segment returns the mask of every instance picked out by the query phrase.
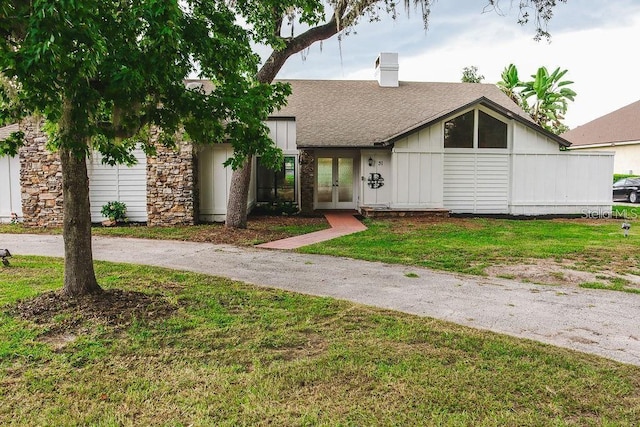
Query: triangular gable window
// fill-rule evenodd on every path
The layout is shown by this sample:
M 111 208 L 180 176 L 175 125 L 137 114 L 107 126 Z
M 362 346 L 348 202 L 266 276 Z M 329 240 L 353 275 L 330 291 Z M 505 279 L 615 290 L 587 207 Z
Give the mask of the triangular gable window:
M 476 109 L 455 117 L 449 120 L 444 123 L 444 148 L 478 148 L 507 149 L 507 124 L 491 115 Z

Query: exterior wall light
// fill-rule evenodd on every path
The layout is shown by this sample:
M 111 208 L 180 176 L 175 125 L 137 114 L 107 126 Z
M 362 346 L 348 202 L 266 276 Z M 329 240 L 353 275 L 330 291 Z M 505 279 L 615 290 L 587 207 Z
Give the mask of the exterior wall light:
M 368 164 L 371 168 L 374 165 L 374 161 L 372 157 L 370 156 L 368 160 Z

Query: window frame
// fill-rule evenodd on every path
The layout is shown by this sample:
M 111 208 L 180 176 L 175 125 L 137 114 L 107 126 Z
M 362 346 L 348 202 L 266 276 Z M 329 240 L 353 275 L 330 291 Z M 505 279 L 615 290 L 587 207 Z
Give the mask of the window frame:
M 256 190 L 255 197 L 256 203 L 261 204 L 274 203 L 279 200 L 288 202 L 297 203 L 298 201 L 298 183 L 299 177 L 298 156 L 293 154 L 284 154 L 283 158 L 282 167 L 278 172 L 278 170 L 272 171 L 260 164 L 260 157 L 256 157 L 255 192 Z M 278 189 L 285 188 L 278 185 L 277 173 L 283 172 L 284 181 L 286 182 L 287 170 L 286 168 L 287 158 L 291 158 L 293 166 L 293 187 L 292 185 L 293 196 L 292 200 L 278 199 Z M 273 185 L 269 187 L 264 186 L 260 187 L 260 177 L 259 168 L 264 167 L 265 169 L 273 174 Z M 273 191 L 274 197 L 270 200 L 265 200 L 260 198 L 261 194 L 260 188 L 265 189 L 269 188 Z
M 512 125 L 510 121 L 507 121 L 499 115 L 488 109 L 477 106 L 477 107 L 466 109 L 453 116 L 449 117 L 441 122 L 442 148 L 447 151 L 460 152 L 503 152 L 508 151 L 511 147 L 511 133 Z M 445 146 L 445 129 L 446 123 L 470 112 L 473 111 L 473 142 L 472 147 L 462 148 Z M 505 124 L 506 140 L 506 147 L 502 148 L 497 148 L 479 147 L 479 121 L 480 111 L 488 116 Z

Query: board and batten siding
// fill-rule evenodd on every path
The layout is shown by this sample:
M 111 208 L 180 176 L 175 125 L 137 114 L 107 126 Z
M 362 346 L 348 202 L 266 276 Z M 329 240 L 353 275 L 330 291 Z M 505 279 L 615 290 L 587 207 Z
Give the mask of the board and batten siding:
M 519 122 L 511 121 L 511 124 L 513 135 L 512 139 L 513 143 L 511 151 L 514 153 L 541 153 L 558 154 L 559 150 L 559 146 L 557 142 L 553 141 L 543 134 Z
M 147 200 L 146 169 L 147 161 L 145 153 L 140 149 L 136 149 L 133 153 L 138 162 L 132 166 L 120 165 L 110 166 L 101 162 L 102 156 L 95 151 L 87 163 L 87 170 L 89 178 L 89 193 L 91 208 L 91 222 L 99 222 L 105 219 L 101 213 L 102 206 L 111 201 L 119 201 L 125 203 L 127 209 L 126 213 L 128 220 L 136 222 L 147 222 Z
M 512 193 L 509 213 L 516 215 L 585 214 L 592 214 L 596 212 L 601 215 L 611 211 L 612 199 L 611 179 L 613 174 L 613 152 L 561 152 L 556 154 L 536 153 L 526 154 L 522 153 L 513 155 L 513 164 Z
M 590 212 L 606 213 L 611 211 L 612 199 L 611 179 L 613 172 L 613 152 L 599 152 L 583 153 L 572 151 L 560 151 L 556 142 L 551 140 L 543 134 L 519 123 L 514 123 L 514 145 L 512 159 L 511 193 L 508 213 L 514 215 L 578 215 Z
M 281 119 L 279 120 L 271 119 L 266 122 L 266 124 L 270 131 L 270 137 L 283 152 L 285 154 L 297 154 L 298 152 L 296 142 L 296 122 L 292 119 Z
M 225 161 L 233 155 L 233 149 L 230 144 L 214 144 L 200 149 L 198 157 L 199 181 L 200 186 L 199 195 L 199 202 L 200 206 L 199 215 L 199 220 L 207 222 L 221 222 L 225 220 L 226 216 L 226 208 L 228 191 L 231 181 L 232 169 L 223 165 Z
M 20 164 L 19 157 L 14 157 L 4 156 L 0 158 L 0 222 L 11 222 L 11 213 L 15 213 L 20 219 L 22 216 L 21 194 L 20 179 Z
M 476 213 L 480 214 L 503 213 L 508 213 L 510 164 L 508 153 L 501 154 L 477 151 L 462 153 L 444 153 L 444 190 L 443 207 L 454 213 Z
M 391 208 L 441 208 L 443 201 L 443 152 L 441 126 L 431 126 L 408 136 L 395 143 L 392 153 L 391 180 Z
M 390 207 L 392 186 L 393 182 L 390 178 L 391 176 L 391 150 L 362 150 L 360 154 L 361 185 L 360 192 L 361 197 L 360 206 L 379 207 Z M 383 180 L 382 186 L 377 188 L 371 188 L 368 181 L 372 174 L 380 174 Z M 371 159 L 373 164 L 369 166 L 369 159 Z
M 233 149 L 230 143 L 220 143 L 201 147 L 198 155 L 199 191 L 199 220 L 206 222 L 225 222 L 226 216 L 228 194 L 231 182 L 232 168 L 223 165 L 226 160 L 233 156 Z M 297 155 L 298 151 L 296 147 L 296 124 L 294 119 L 270 119 L 266 123 L 270 131 L 270 136 L 285 155 Z M 251 209 L 256 204 L 255 165 L 254 158 L 247 209 Z

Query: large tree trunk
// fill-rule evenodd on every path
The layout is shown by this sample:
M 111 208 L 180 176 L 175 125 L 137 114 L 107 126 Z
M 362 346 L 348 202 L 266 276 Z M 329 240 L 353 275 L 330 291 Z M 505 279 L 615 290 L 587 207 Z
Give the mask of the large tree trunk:
M 290 56 L 301 51 L 317 41 L 328 39 L 337 33 L 341 29 L 336 16 L 342 17 L 348 2 L 340 2 L 332 17 L 327 23 L 314 27 L 295 37 L 288 40 L 285 48 L 278 51 L 274 50 L 257 73 L 256 78 L 260 83 L 271 84 L 282 67 Z M 233 171 L 230 186 L 225 225 L 231 228 L 246 228 L 247 220 L 247 208 L 252 164 L 250 158 L 242 167 Z M 346 16 L 340 21 L 346 23 L 350 22 L 354 17 Z M 372 0 L 366 0 L 367 4 Z
M 231 228 L 240 228 L 245 229 L 247 226 L 247 211 L 248 199 L 252 166 L 252 157 L 250 156 L 245 161 L 243 165 L 232 172 L 228 201 L 225 226 Z
M 68 296 L 75 297 L 94 293 L 98 293 L 102 291 L 96 280 L 93 263 L 91 239 L 91 226 L 88 177 L 86 165 L 86 156 L 76 156 L 70 148 L 60 148 L 59 152 L 61 160 L 63 185 L 63 230 L 65 257 L 64 282 L 63 293 Z
M 309 46 L 316 41 L 323 40 L 337 33 L 338 27 L 333 18 L 329 23 L 309 30 L 303 34 L 293 39 L 284 50 L 278 51 L 274 51 L 261 68 L 256 76 L 257 80 L 262 83 L 271 83 L 288 58 L 294 54 Z M 233 171 L 230 186 L 225 225 L 231 228 L 246 228 L 247 222 L 247 209 L 252 163 L 249 159 L 242 167 Z

